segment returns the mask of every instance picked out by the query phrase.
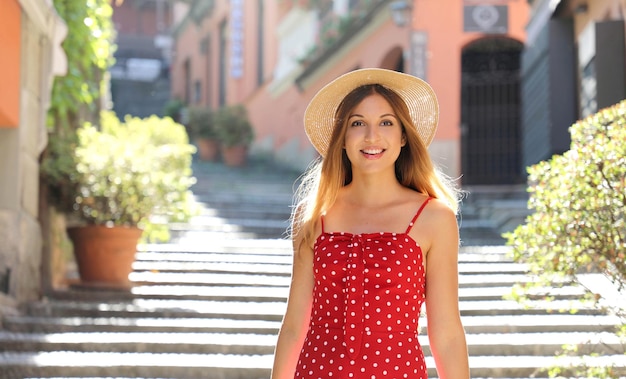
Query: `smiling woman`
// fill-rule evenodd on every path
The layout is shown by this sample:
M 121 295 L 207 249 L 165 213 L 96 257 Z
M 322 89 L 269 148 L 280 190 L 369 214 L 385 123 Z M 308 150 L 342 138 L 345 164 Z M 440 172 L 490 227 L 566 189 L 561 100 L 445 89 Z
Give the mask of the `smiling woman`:
M 435 94 L 427 83 L 413 76 L 383 69 L 362 69 L 345 74 L 324 87 L 312 100 L 305 112 L 305 131 L 322 158 L 310 171 L 299 190 L 300 199 L 292 216 L 292 235 L 294 250 L 292 279 L 287 308 L 277 342 L 272 378 L 327 378 L 331 376 L 367 378 L 427 378 L 429 374 L 417 333 L 422 305 L 426 305 L 430 346 L 439 377 L 469 379 L 468 353 L 458 305 L 458 229 L 455 216 L 458 206 L 457 191 L 435 168 L 427 150 L 435 132 L 438 119 L 438 104 Z

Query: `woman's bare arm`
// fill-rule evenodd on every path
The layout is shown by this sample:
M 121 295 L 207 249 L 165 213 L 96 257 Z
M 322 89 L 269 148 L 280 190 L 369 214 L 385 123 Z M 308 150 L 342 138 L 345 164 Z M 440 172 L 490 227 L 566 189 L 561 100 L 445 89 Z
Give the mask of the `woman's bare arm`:
M 296 240 L 294 244 L 294 255 L 292 271 L 292 277 L 286 311 L 278 337 L 275 353 L 271 379 L 293 379 L 298 359 L 307 332 L 311 312 L 313 283 L 313 250 Z
M 433 202 L 433 206 L 429 205 L 428 214 L 429 224 L 432 228 L 432 238 L 426 257 L 426 310 L 430 348 L 435 361 L 439 379 L 466 379 L 470 377 L 466 339 L 460 316 L 458 296 L 458 249 L 459 241 L 458 228 L 455 216 L 452 211 L 438 202 Z

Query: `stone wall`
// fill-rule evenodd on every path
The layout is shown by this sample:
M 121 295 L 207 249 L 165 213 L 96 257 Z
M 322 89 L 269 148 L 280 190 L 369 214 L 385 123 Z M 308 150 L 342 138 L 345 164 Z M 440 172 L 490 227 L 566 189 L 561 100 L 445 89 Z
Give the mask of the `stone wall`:
M 40 297 L 42 290 L 42 257 L 43 239 L 38 218 L 39 198 L 39 156 L 47 144 L 46 115 L 49 104 L 53 75 L 64 72 L 65 68 L 65 58 L 60 46 L 67 29 L 50 2 L 43 2 L 36 0 L 5 0 L 20 3 L 21 17 L 20 72 L 14 73 L 20 77 L 19 110 L 19 124 L 17 128 L 0 129 L 0 296 L 1 302 L 0 313 L 6 313 L 7 306 Z

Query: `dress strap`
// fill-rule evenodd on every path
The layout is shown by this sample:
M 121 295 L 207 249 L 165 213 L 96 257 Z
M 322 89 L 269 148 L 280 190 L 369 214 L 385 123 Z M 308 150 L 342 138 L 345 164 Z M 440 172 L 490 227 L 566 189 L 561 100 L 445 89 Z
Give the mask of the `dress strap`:
M 428 197 L 422 204 L 410 223 L 405 233 L 406 234 L 408 234 L 412 228 L 419 216 L 422 212 L 425 207 L 430 200 L 434 198 L 431 197 Z
M 321 228 L 321 233 L 323 234 L 325 233 L 324 226 L 324 216 L 322 216 L 324 215 L 320 216 Z

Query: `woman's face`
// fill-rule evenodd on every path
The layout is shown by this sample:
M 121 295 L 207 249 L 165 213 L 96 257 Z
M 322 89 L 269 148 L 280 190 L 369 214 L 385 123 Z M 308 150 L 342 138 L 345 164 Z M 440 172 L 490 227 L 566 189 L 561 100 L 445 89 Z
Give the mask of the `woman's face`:
M 365 98 L 349 113 L 344 143 L 344 147 L 351 163 L 353 171 L 361 170 L 365 172 L 372 172 L 387 168 L 394 169 L 394 164 L 406 142 L 400 121 L 390 105 L 385 98 L 375 93 Z

